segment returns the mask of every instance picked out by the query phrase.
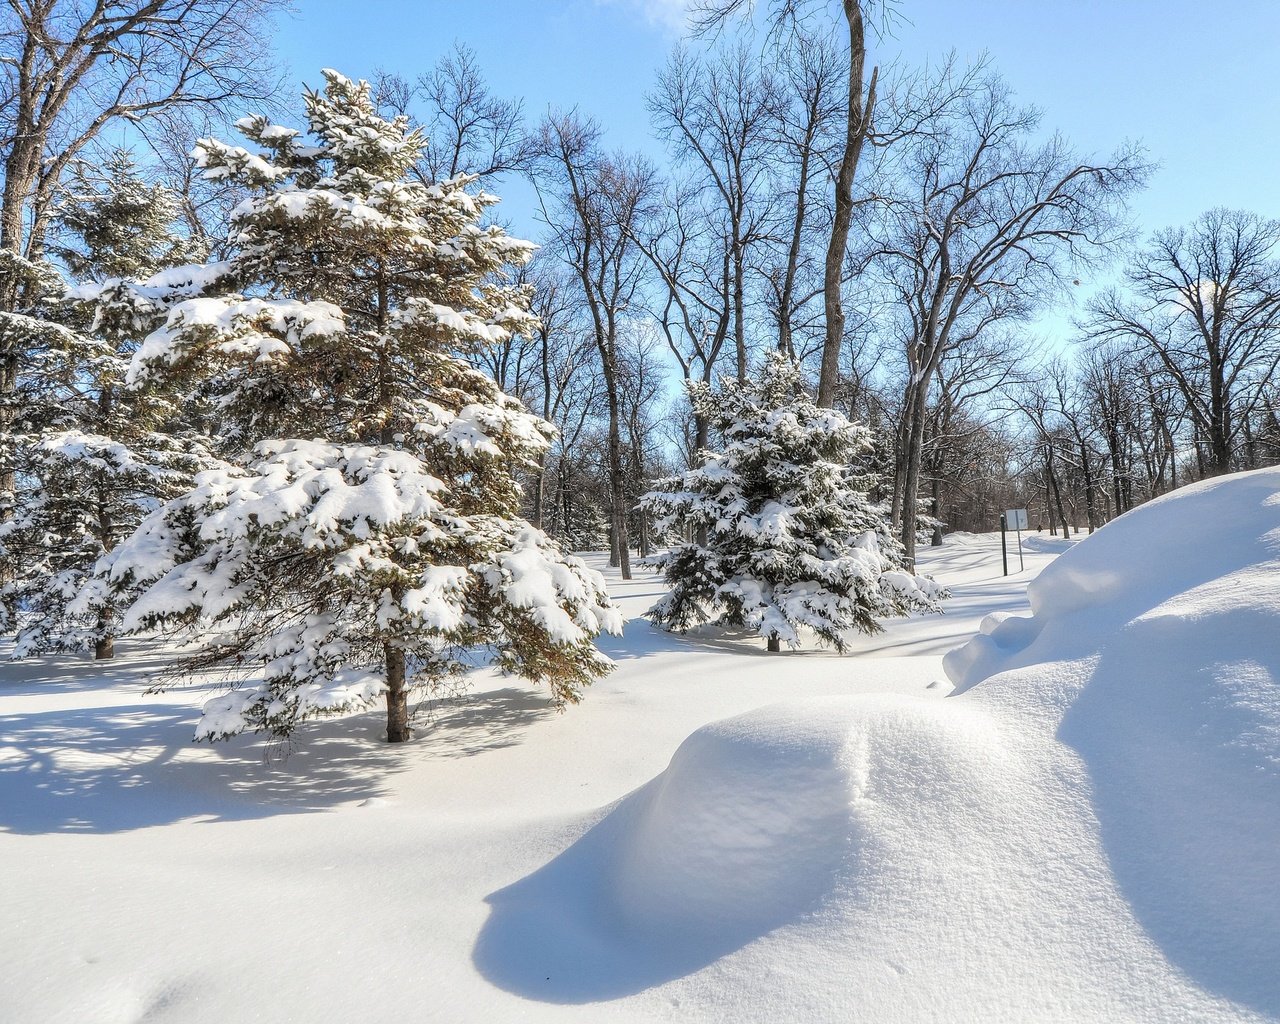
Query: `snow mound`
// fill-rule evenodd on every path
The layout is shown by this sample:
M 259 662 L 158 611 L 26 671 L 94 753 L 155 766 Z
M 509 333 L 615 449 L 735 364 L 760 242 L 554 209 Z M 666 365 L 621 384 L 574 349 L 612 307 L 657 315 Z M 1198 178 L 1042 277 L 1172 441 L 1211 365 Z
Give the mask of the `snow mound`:
M 985 758 L 993 737 L 969 735 L 966 743 L 953 740 L 957 728 L 976 729 L 968 716 L 953 716 L 935 700 L 870 695 L 814 699 L 770 706 L 698 729 L 679 747 L 665 772 L 638 794 L 617 837 L 615 858 L 607 871 L 607 886 L 617 914 L 635 931 L 692 940 L 752 938 L 817 909 L 851 875 L 870 870 L 868 855 L 882 856 L 891 838 L 881 830 L 884 807 L 871 792 L 936 789 L 938 775 L 958 776 Z M 939 748 L 944 736 L 953 737 L 943 758 Z
M 1211 480 L 1173 493 L 1121 517 L 1058 558 L 1030 586 L 1031 617 L 988 618 L 978 636 L 943 659 L 947 672 L 977 703 L 1017 711 L 1082 758 L 1111 872 L 1143 928 L 1172 962 L 1204 988 L 1270 1014 L 1280 1014 L 1280 780 L 1280 468 Z
M 1033 584 L 1030 616 L 990 616 L 979 634 L 944 662 L 958 690 L 950 697 L 865 694 L 791 701 L 704 726 L 679 746 L 664 772 L 620 802 L 544 868 L 493 894 L 473 960 L 486 979 L 523 997 L 551 1003 L 588 1003 L 653 991 L 652 1010 L 691 992 L 712 992 L 723 1020 L 968 1020 L 1241 1022 L 1280 1019 L 1280 596 L 1280 469 L 1204 483 L 1137 510 L 1066 551 Z
M 830 932 L 864 930 L 882 911 L 850 924 L 850 916 L 896 898 L 906 878 L 950 878 L 954 898 L 975 879 L 952 855 L 958 807 L 973 817 L 960 831 L 987 835 L 979 862 L 997 853 L 994 836 L 1014 837 L 1016 827 L 1000 828 L 1010 777 L 1023 774 L 988 715 L 932 698 L 887 694 L 802 699 L 763 708 L 698 729 L 678 748 L 665 772 L 608 810 L 603 820 L 548 866 L 489 898 L 493 910 L 476 949 L 476 963 L 491 980 L 509 990 L 557 1002 L 585 1002 L 627 995 L 696 971 L 766 936 L 798 933 L 836 949 L 847 943 Z M 907 897 L 907 918 L 927 913 L 921 900 Z M 1007 899 L 992 891 L 992 906 L 1007 915 Z

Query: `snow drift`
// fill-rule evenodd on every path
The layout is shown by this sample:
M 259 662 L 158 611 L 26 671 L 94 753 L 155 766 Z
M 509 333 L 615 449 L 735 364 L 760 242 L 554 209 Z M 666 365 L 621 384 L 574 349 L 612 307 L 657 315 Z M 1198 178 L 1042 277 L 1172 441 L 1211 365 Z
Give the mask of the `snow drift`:
M 1129 514 L 1066 552 L 1032 584 L 1032 617 L 990 617 L 979 635 L 944 660 L 958 693 L 946 701 L 893 694 L 822 698 L 781 703 L 704 727 L 685 740 L 662 775 L 610 808 L 593 828 L 545 868 L 490 897 L 491 913 L 475 950 L 476 964 L 491 981 L 524 996 L 563 1004 L 617 998 L 698 972 L 726 995 L 747 976 L 779 975 L 776 995 L 724 1002 L 726 1018 L 791 1019 L 1199 1021 L 1274 1019 L 1280 1007 L 1280 560 L 1280 470 L 1268 470 L 1193 486 Z
M 991 707 L 1021 708 L 1075 751 L 1085 764 L 1108 863 L 1139 921 L 1173 963 L 1206 988 L 1276 1015 L 1280 1008 L 1280 470 L 1268 469 L 1205 482 L 1176 492 L 1129 513 L 1061 556 L 1029 586 L 1032 617 L 990 618 L 973 641 L 948 655 L 943 664 L 957 686 Z
M 700 728 L 679 747 L 664 773 L 614 806 L 594 829 L 544 870 L 489 898 L 494 910 L 476 953 L 480 968 L 503 987 L 557 1001 L 582 1002 L 625 995 L 695 971 L 775 930 L 846 915 L 850 906 L 891 898 L 904 873 L 954 873 L 944 808 L 954 807 L 953 792 L 988 832 L 1002 813 L 1001 741 L 990 719 L 932 698 L 876 694 L 817 698 L 773 705 Z

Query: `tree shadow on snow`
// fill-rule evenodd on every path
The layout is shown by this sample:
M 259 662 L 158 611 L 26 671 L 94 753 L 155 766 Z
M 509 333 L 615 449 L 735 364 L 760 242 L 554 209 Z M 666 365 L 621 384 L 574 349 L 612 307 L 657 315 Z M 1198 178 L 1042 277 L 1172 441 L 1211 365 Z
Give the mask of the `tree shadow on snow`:
M 402 768 L 404 758 L 379 745 L 368 724 L 352 736 L 352 721 L 319 724 L 287 758 L 260 738 L 242 737 L 212 746 L 192 743 L 195 714 L 189 709 L 154 703 L 0 715 L 0 830 L 29 834 L 55 832 L 112 833 L 192 819 L 221 822 L 319 810 L 380 794 L 385 776 Z
M 423 753 L 436 758 L 452 758 L 472 756 L 491 750 L 514 746 L 522 742 L 524 732 L 535 723 L 556 714 L 555 706 L 546 694 L 539 691 L 510 687 L 498 690 L 454 695 L 427 701 L 414 724 L 415 736 L 422 740 Z
M 211 745 L 192 742 L 196 710 L 157 701 L 122 706 L 47 710 L 0 715 L 0 833 L 115 833 L 186 820 L 223 821 L 319 811 L 385 794 L 389 778 L 425 757 L 465 757 L 518 742 L 521 730 L 554 711 L 545 696 L 524 690 L 508 689 L 442 700 L 415 725 L 415 741 L 401 746 L 385 743 L 385 720 L 379 712 L 308 723 L 288 749 L 261 737 L 244 736 Z
M 656 626 L 642 616 L 625 621 L 623 636 L 601 634 L 595 641 L 596 647 L 612 660 L 619 661 L 636 659 L 659 653 L 680 651 L 687 648 L 687 638 Z
M 9 644 L 0 653 L 0 697 L 31 696 L 52 691 L 90 693 L 131 685 L 140 690 L 146 687 L 157 674 L 172 663 L 174 652 L 152 641 L 117 641 L 117 658 L 106 661 L 95 661 L 91 653 L 48 656 L 12 661 L 8 659 Z

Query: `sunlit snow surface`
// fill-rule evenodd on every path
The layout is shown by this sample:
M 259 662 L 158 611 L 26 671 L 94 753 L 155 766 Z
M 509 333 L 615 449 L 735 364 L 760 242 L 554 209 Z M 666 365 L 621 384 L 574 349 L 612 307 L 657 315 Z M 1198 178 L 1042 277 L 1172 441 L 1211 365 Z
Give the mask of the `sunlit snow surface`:
M 1026 540 L 1026 571 L 1002 578 L 997 536 L 957 536 L 921 561 L 953 590 L 947 616 L 894 623 L 843 659 L 816 652 L 767 656 L 758 641 L 721 634 L 670 637 L 638 617 L 662 591 L 656 579 L 610 580 L 628 618 L 625 635 L 603 643 L 619 668 L 562 717 L 533 688 L 482 673 L 469 700 L 441 700 L 418 742 L 396 749 L 380 743 L 376 714 L 316 725 L 285 762 L 248 737 L 212 748 L 188 743 L 204 692 L 142 697 L 143 676 L 165 653 L 136 643 L 108 670 L 63 658 L 0 668 L 0 867 L 4 880 L 0 1021 L 348 1021 L 389 1017 L 436 1021 L 1202 1021 L 1280 1019 L 1280 572 L 1280 471 L 1264 471 L 1186 490 L 1122 519 L 1076 547 L 1035 534 Z

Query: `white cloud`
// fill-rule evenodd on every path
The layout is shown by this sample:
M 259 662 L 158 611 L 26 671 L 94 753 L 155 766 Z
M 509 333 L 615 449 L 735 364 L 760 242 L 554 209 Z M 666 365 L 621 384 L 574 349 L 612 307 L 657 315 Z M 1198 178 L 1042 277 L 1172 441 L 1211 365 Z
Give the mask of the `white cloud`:
M 624 7 L 641 15 L 648 24 L 659 27 L 669 32 L 683 34 L 687 29 L 690 0 L 597 0 L 601 5 Z

